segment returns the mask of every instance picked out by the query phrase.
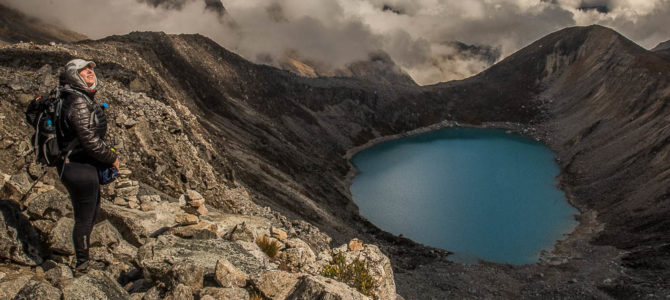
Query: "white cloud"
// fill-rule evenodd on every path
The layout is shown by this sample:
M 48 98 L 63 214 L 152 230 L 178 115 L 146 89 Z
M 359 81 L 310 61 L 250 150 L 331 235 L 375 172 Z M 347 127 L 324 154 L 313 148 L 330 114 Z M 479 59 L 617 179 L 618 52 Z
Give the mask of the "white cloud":
M 160 7 L 156 8 L 134 0 L 0 0 L 8 5 L 51 22 L 55 22 L 94 38 L 140 30 L 164 31 L 170 33 L 198 33 L 208 36 L 230 50 L 256 62 L 268 62 L 268 57 L 276 59 L 290 50 L 295 50 L 304 58 L 339 66 L 368 57 L 369 52 L 380 49 L 385 51 L 420 83 L 425 84 L 442 80 L 463 78 L 478 72 L 488 64 L 474 57 L 448 54 L 451 50 L 444 42 L 454 41 L 499 47 L 504 57 L 547 34 L 568 26 L 598 24 L 611 27 L 647 48 L 670 38 L 670 0 L 318 0 L 222 0 L 230 18 L 222 21 L 217 14 L 206 10 L 203 0 L 175 0 L 185 2 L 181 10 L 168 10 Z M 579 10 L 584 6 L 601 6 L 607 8 L 607 13 L 591 10 Z

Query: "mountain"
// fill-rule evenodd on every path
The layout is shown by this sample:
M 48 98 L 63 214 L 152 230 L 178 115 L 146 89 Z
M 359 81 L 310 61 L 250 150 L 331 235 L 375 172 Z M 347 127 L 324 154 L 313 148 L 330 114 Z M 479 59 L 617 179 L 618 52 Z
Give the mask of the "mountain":
M 10 43 L 14 43 L 22 41 L 39 43 L 43 44 L 53 42 L 71 42 L 86 39 L 86 36 L 51 24 L 47 24 L 37 19 L 25 15 L 13 9 L 0 4 L 0 45 Z
M 122 142 L 121 153 L 132 173 L 148 188 L 173 196 L 190 189 L 201 190 L 212 205 L 229 213 L 262 214 L 265 206 L 287 224 L 310 222 L 340 244 L 355 236 L 380 247 L 392 262 L 398 293 L 407 299 L 446 298 L 632 298 L 670 295 L 666 280 L 670 275 L 668 182 L 670 130 L 666 125 L 670 57 L 645 50 L 611 29 L 598 26 L 569 28 L 550 34 L 471 78 L 422 87 L 411 83 L 397 84 L 377 77 L 365 67 L 366 78 L 351 77 L 309 78 L 267 66 L 253 64 L 202 36 L 140 32 L 56 46 L 16 44 L 0 48 L 0 68 L 6 75 L 21 70 L 21 77 L 4 76 L 0 85 L 6 127 L 2 134 L 11 135 L 13 143 L 3 144 L 2 173 L 15 174 L 28 167 L 15 157 L 31 132 L 21 121 L 22 106 L 15 99 L 25 99 L 35 90 L 48 88 L 59 67 L 74 56 L 95 59 L 102 78 L 101 96 L 109 101 L 114 120 L 113 143 Z M 353 171 L 347 160 L 352 151 L 380 140 L 456 124 L 463 126 L 503 127 L 537 138 L 554 150 L 562 170 L 558 184 L 567 192 L 569 201 L 581 211 L 578 228 L 537 264 L 521 266 L 487 263 L 469 266 L 448 262 L 447 253 L 384 232 L 360 216 L 348 190 Z M 243 186 L 253 203 L 232 201 L 229 190 Z
M 650 50 L 653 51 L 661 51 L 665 50 L 670 49 L 670 40 L 658 44 L 657 46 Z

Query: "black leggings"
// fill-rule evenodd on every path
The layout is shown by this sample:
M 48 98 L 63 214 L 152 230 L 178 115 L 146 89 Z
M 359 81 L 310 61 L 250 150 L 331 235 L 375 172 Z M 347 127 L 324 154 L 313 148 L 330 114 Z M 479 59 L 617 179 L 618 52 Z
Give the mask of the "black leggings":
M 73 205 L 75 223 L 73 233 L 73 239 L 77 263 L 79 265 L 89 260 L 89 252 L 90 236 L 100 209 L 100 188 L 97 169 L 94 165 L 90 164 L 70 161 L 63 166 L 61 181 L 68 190 Z

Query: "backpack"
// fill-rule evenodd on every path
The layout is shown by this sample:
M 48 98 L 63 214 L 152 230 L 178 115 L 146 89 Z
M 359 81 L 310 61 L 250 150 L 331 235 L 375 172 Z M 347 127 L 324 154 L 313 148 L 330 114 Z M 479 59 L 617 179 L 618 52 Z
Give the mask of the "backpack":
M 26 121 L 34 128 L 35 132 L 31 138 L 34 153 L 36 162 L 45 166 L 56 166 L 59 160 L 69 155 L 79 142 L 75 139 L 62 149 L 58 142 L 58 138 L 64 135 L 61 128 L 61 116 L 63 100 L 59 88 L 55 88 L 48 94 L 37 97 L 29 102 L 27 109 L 25 113 Z

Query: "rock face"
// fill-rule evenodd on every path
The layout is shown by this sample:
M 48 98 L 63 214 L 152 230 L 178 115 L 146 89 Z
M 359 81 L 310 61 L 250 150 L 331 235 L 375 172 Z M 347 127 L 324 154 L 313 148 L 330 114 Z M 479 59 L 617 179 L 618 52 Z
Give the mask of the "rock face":
M 293 237 L 304 241 L 314 253 L 328 252 L 331 236 L 338 245 L 356 236 L 388 253 L 398 271 L 396 283 L 399 293 L 410 298 L 541 298 L 620 297 L 670 293 L 663 278 L 668 278 L 668 221 L 667 189 L 670 185 L 668 151 L 669 130 L 666 125 L 669 63 L 665 51 L 648 52 L 607 28 L 592 26 L 565 29 L 541 39 L 473 78 L 425 87 L 351 78 L 303 78 L 265 66 L 253 65 L 202 36 L 139 32 L 73 44 L 44 45 L 21 43 L 0 47 L 0 171 L 13 176 L 3 181 L 1 201 L 13 202 L 11 217 L 3 213 L 4 224 L 21 223 L 0 228 L 1 245 L 13 245 L 0 254 L 19 264 L 37 265 L 44 256 L 37 247 L 65 216 L 34 206 L 32 214 L 19 203 L 36 172 L 25 158 L 30 149 L 31 130 L 23 120 L 22 111 L 35 92 L 46 93 L 57 81 L 58 68 L 75 56 L 94 59 L 103 75 L 97 97 L 109 103 L 109 143 L 114 144 L 129 170 L 123 172 L 130 182 L 105 189 L 102 218 L 108 220 L 123 238 L 118 247 L 99 247 L 99 254 L 118 281 L 136 281 L 145 276 L 161 283 L 155 273 L 169 274 L 172 264 L 159 259 L 187 260 L 181 253 L 169 253 L 163 245 L 176 245 L 175 249 L 206 257 L 205 274 L 213 274 L 217 259 L 224 257 L 252 278 L 276 263 L 262 260 L 254 244 L 258 231 L 223 225 L 205 239 L 178 238 L 166 233 L 176 225 L 174 215 L 182 210 L 177 196 L 196 190 L 206 201 L 187 206 L 199 214 L 202 221 L 214 222 L 218 213 L 239 214 L 267 219 L 270 224 L 285 231 L 288 244 Z M 428 248 L 383 232 L 361 218 L 348 190 L 348 151 L 377 139 L 430 126 L 437 128 L 452 124 L 508 128 L 539 139 L 555 150 L 562 169 L 560 183 L 569 193 L 570 201 L 583 211 L 583 225 L 553 252 L 559 265 L 542 264 L 520 267 L 491 264 L 463 266 L 445 261 L 445 252 Z M 304 247 L 284 245 L 293 268 L 318 273 L 308 253 Z M 118 258 L 132 256 L 132 248 L 149 244 L 159 249 L 156 256 L 145 248 L 139 251 L 143 270 L 133 272 L 134 265 Z M 195 249 L 222 245 L 243 260 L 238 261 L 221 252 L 201 253 Z M 64 192 L 53 170 L 43 180 Z M 140 199 L 160 194 L 153 210 Z M 57 263 L 68 264 L 72 256 L 56 253 Z M 161 297 L 172 295 L 173 290 L 158 290 Z M 249 258 L 250 265 L 254 271 L 239 266 Z M 192 232 L 179 232 L 182 237 L 196 238 Z M 314 287 L 321 278 L 304 284 Z M 268 225 L 261 234 L 271 235 Z
M 129 298 L 128 293 L 115 281 L 110 278 L 103 272 L 94 270 L 78 278 L 73 279 L 63 287 L 63 298 L 68 300 L 99 299 L 120 300 Z
M 17 294 L 13 299 L 20 300 L 40 299 L 51 300 L 60 300 L 62 295 L 61 291 L 57 288 L 52 286 L 48 283 L 40 281 L 32 281 L 23 286 L 23 287 Z
M 371 299 L 366 296 L 354 290 L 347 289 L 345 284 L 333 280 L 315 276 L 304 276 L 297 285 L 295 291 L 286 299 L 290 300 L 307 299 L 328 299 L 351 300 L 366 300 Z M 390 300 L 394 298 L 386 298 Z
M 42 242 L 38 234 L 30 224 L 30 223 L 21 213 L 18 207 L 11 202 L 6 200 L 0 200 L 0 257 L 22 264 L 29 265 L 37 265 L 42 264 L 45 253 L 42 246 Z
M 215 276 L 217 263 L 218 261 L 223 259 L 230 262 L 236 268 L 247 274 L 254 276 L 260 274 L 263 268 L 256 260 L 253 256 L 249 255 L 243 248 L 236 243 L 221 239 L 205 240 L 187 240 L 172 236 L 160 236 L 156 240 L 146 244 L 139 249 L 138 259 L 146 274 L 151 274 L 151 280 L 156 280 L 161 281 L 165 279 L 175 263 L 186 263 L 199 268 L 204 272 L 204 276 Z

